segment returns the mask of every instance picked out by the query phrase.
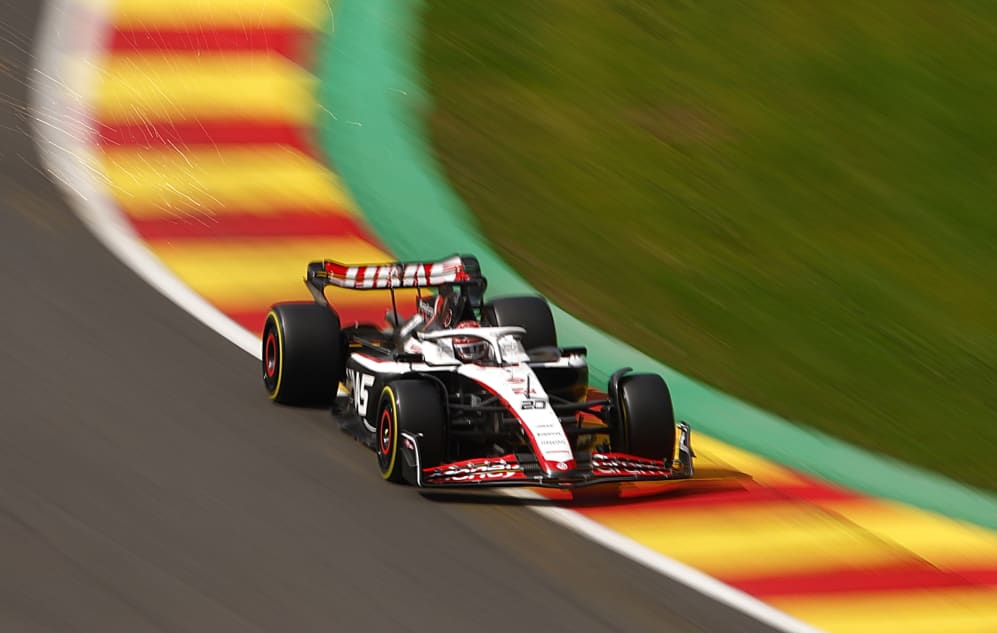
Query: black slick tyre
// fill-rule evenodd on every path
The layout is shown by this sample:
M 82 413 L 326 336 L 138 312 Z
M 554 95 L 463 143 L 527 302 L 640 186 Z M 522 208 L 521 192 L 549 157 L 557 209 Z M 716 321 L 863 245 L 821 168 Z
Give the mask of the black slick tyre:
M 282 303 L 273 306 L 264 325 L 262 347 L 262 372 L 264 384 L 270 399 L 281 404 L 301 406 L 327 406 L 333 402 L 345 372 L 345 350 L 338 315 L 328 307 L 313 303 Z
M 610 442 L 613 451 L 646 458 L 670 461 L 673 457 L 676 437 L 674 413 L 670 393 L 664 380 L 656 374 L 633 374 L 621 378 L 619 385 L 619 408 L 616 425 L 611 435 Z
M 398 453 L 401 432 L 408 432 L 418 436 L 420 459 L 420 467 L 440 465 L 444 457 L 446 434 L 446 409 L 439 385 L 427 380 L 411 379 L 399 379 L 387 384 L 382 390 L 378 400 L 376 436 L 375 447 L 379 469 L 383 478 L 393 482 L 401 482 L 403 477 L 403 457 Z
M 522 326 L 526 331 L 522 341 L 525 348 L 529 350 L 545 347 L 557 347 L 557 336 L 554 322 L 549 305 L 543 297 L 538 296 L 499 297 L 487 303 L 483 310 L 485 319 L 489 324 L 497 326 Z

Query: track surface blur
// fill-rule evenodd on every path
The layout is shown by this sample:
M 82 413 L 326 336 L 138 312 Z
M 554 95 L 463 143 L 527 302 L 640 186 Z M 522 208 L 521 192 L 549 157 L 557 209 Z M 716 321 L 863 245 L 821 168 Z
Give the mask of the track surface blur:
M 215 335 L 149 288 L 102 249 L 76 219 L 41 172 L 26 126 L 25 84 L 38 8 L 36 0 L 0 0 L 4 21 L 0 44 L 4 109 L 0 131 L 0 294 L 4 299 L 0 351 L 0 568 L 0 631 L 280 631 L 379 630 L 762 631 L 768 629 L 555 526 L 508 499 L 430 501 L 413 490 L 380 482 L 370 453 L 341 434 L 325 411 L 273 408 L 257 383 L 257 361 Z

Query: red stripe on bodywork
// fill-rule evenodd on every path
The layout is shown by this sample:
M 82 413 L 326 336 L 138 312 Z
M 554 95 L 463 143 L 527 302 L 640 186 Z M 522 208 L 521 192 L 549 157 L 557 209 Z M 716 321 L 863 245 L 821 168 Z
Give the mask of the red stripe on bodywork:
M 755 596 L 766 598 L 780 596 L 813 595 L 847 593 L 872 593 L 997 585 L 997 568 L 942 570 L 919 559 L 908 563 L 886 566 L 857 569 L 822 570 L 799 574 L 727 581 L 733 586 Z
M 103 148 L 128 147 L 152 148 L 157 147 L 170 147 L 177 149 L 192 147 L 238 145 L 282 145 L 291 147 L 312 157 L 319 157 L 319 152 L 312 141 L 313 129 L 279 121 L 240 119 L 213 119 L 206 113 L 204 119 L 189 121 L 147 121 L 139 123 L 102 122 L 98 124 L 98 145 Z
M 258 214 L 226 211 L 223 215 L 211 216 L 129 218 L 136 231 L 143 239 L 151 241 L 186 238 L 234 238 L 267 237 L 281 238 L 292 237 L 324 237 L 349 238 L 362 241 L 379 248 L 383 248 L 356 219 L 339 210 L 331 209 L 326 213 L 319 213 L 290 209 L 263 216 Z
M 117 29 L 113 31 L 109 45 L 110 50 L 117 53 L 138 52 L 212 53 L 241 52 L 271 53 L 284 56 L 303 66 L 310 66 L 312 61 L 314 32 L 293 28 L 264 27 L 248 25 L 244 27 L 222 28 L 224 27 L 190 29 L 161 27 Z

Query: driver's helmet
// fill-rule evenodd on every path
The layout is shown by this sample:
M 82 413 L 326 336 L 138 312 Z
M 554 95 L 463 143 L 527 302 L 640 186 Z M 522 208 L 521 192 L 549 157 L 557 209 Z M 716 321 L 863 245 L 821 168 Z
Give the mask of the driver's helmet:
M 489 344 L 486 340 L 476 337 L 455 336 L 453 339 L 453 345 L 455 356 L 460 360 L 466 362 L 474 362 L 485 360 L 489 355 L 490 348 Z M 472 328 L 476 328 L 480 327 L 477 322 L 468 320 L 458 323 L 454 329 Z

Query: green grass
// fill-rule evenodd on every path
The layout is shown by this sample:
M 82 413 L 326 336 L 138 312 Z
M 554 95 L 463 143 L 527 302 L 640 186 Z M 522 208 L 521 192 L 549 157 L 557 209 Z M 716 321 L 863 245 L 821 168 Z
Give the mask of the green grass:
M 828 2 L 701 0 L 509 0 L 494 3 L 436 0 L 428 4 L 425 63 L 435 104 L 431 124 L 435 146 L 449 177 L 506 259 L 561 306 L 683 371 L 773 412 L 981 487 L 997 489 L 997 118 L 997 3 L 961 1 Z

